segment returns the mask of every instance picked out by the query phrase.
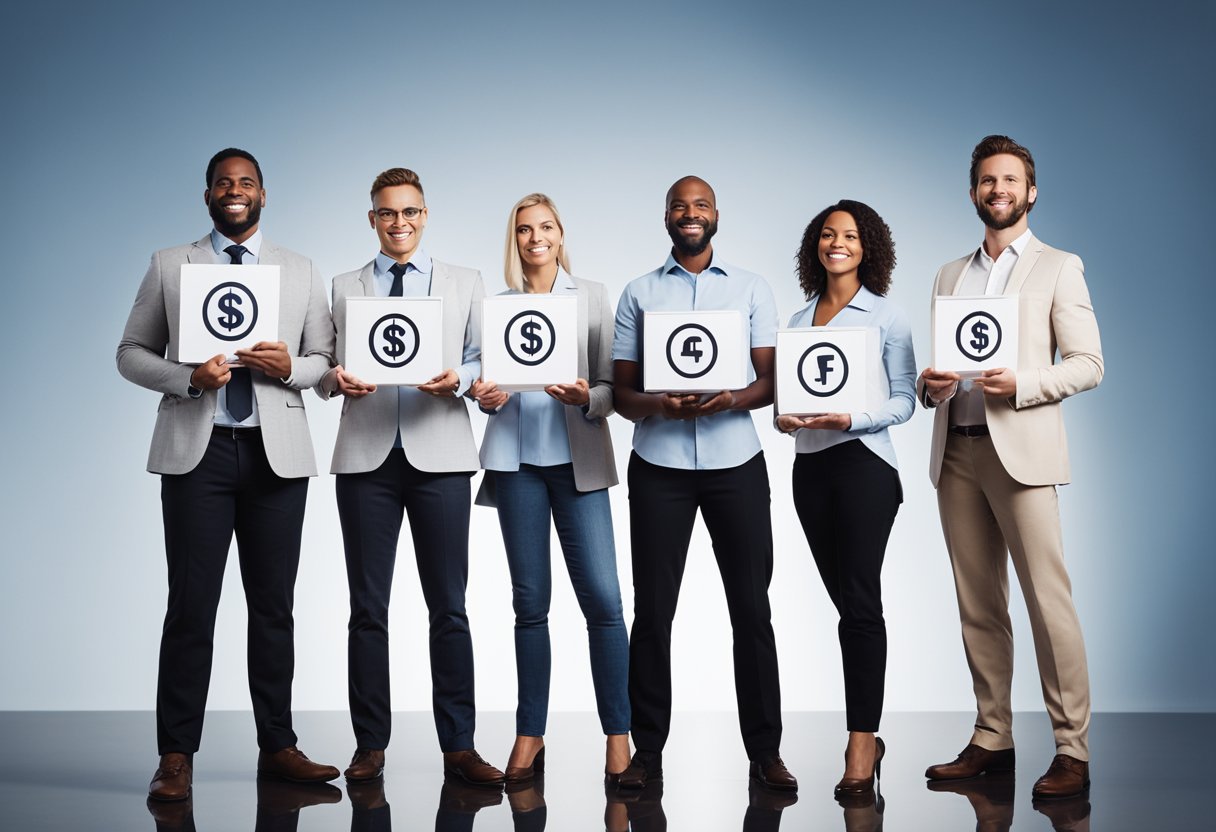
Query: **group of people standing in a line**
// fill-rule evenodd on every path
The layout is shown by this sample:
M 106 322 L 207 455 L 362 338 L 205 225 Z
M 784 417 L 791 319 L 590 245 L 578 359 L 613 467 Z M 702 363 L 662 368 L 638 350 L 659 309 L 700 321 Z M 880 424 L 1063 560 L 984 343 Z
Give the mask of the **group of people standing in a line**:
M 768 592 L 774 564 L 768 472 L 750 412 L 773 404 L 777 309 L 765 279 L 720 260 L 710 244 L 719 224 L 714 190 L 699 177 L 682 177 L 666 192 L 665 221 L 673 246 L 663 266 L 628 283 L 614 312 L 603 285 L 572 276 L 558 207 L 542 193 L 525 196 L 509 211 L 504 270 L 508 293 L 565 294 L 578 299 L 578 379 L 540 391 L 507 393 L 480 372 L 482 281 L 479 272 L 432 259 L 420 244 L 429 215 L 419 177 L 407 168 L 386 169 L 372 184 L 368 219 L 380 242 L 375 259 L 332 280 L 332 306 L 312 262 L 263 238 L 258 222 L 266 198 L 260 166 L 250 153 L 230 147 L 211 158 L 204 195 L 214 227 L 201 241 L 155 252 L 117 350 L 119 372 L 162 395 L 147 468 L 161 475 L 169 592 L 161 646 L 156 711 L 160 759 L 148 795 L 166 801 L 188 798 L 202 729 L 222 575 L 234 532 L 249 614 L 248 663 L 261 775 L 301 782 L 330 781 L 340 772 L 299 752 L 290 707 L 294 661 L 292 612 L 308 478 L 317 473 L 301 392 L 344 398 L 332 465 L 349 582 L 348 685 L 356 750 L 344 776 L 353 783 L 381 778 L 390 734 L 388 608 L 403 514 L 407 517 L 429 618 L 434 715 L 446 775 L 474 785 L 526 783 L 544 770 L 549 683 L 550 516 L 587 626 L 595 695 L 606 743 L 605 782 L 610 789 L 640 789 L 660 779 L 671 717 L 671 631 L 697 509 L 712 540 L 730 615 L 740 727 L 754 783 L 791 792 L 799 786 L 781 758 L 780 684 Z M 1065 568 L 1055 486 L 1070 479 L 1060 400 L 1099 384 L 1103 371 L 1099 334 L 1079 258 L 1039 242 L 1026 223 L 1037 196 L 1032 154 L 1006 136 L 988 136 L 972 152 L 969 194 L 985 227 L 983 245 L 939 270 L 932 295 L 1010 295 L 1018 297 L 1018 365 L 970 378 L 916 366 L 908 317 L 886 297 L 896 259 L 890 229 L 872 207 L 847 199 L 822 210 L 808 225 L 796 258 L 808 304 L 788 324 L 877 329 L 888 396 L 874 411 L 775 418 L 777 429 L 794 437 L 793 500 L 825 588 L 838 612 L 849 737 L 837 797 L 871 794 L 886 747 L 879 736 L 887 648 L 879 573 L 902 494 L 889 428 L 910 419 L 917 401 L 935 411 L 930 467 L 953 571 L 978 713 L 974 733 L 956 760 L 925 771 L 935 781 L 1013 770 L 1011 631 L 1006 564 L 1011 556 L 1027 601 L 1041 681 L 1059 752 L 1032 792 L 1040 798 L 1073 796 L 1087 788 L 1090 705 L 1084 647 Z M 476 502 L 497 507 L 512 582 L 518 686 L 517 736 L 503 772 L 475 751 L 474 661 L 465 603 L 473 472 L 486 470 Z M 192 366 L 177 361 L 181 265 L 220 263 L 277 265 L 280 273 L 279 338 Z M 646 311 L 738 310 L 752 359 L 746 387 L 708 395 L 644 393 L 641 336 Z M 375 387 L 344 369 L 348 298 L 443 297 L 442 373 L 418 387 Z M 618 482 L 607 419 L 614 410 L 635 423 L 628 481 L 634 609 L 631 633 L 624 623 L 608 490 Z M 480 455 L 472 433 L 466 397 L 489 415 Z

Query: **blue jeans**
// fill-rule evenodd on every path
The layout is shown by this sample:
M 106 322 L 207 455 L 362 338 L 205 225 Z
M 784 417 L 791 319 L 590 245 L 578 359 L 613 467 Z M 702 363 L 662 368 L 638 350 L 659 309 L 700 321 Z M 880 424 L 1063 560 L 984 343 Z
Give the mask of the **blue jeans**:
M 592 674 L 600 721 L 605 734 L 624 734 L 630 730 L 630 709 L 627 684 L 629 650 L 616 567 L 614 537 L 607 489 L 580 493 L 575 486 L 572 464 L 552 466 L 521 465 L 519 472 L 494 472 L 498 511 L 512 580 L 518 686 L 517 735 L 543 736 L 546 728 L 551 662 L 548 617 L 552 589 L 549 517 L 553 518 L 576 596 L 587 623 Z

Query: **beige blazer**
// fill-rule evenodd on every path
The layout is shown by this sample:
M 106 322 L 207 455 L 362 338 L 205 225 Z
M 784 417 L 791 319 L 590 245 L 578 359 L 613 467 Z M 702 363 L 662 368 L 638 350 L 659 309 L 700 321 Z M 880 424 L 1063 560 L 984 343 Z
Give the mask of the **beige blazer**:
M 369 395 L 357 399 L 345 398 L 330 471 L 334 474 L 360 473 L 375 470 L 387 459 L 400 429 L 405 456 L 416 469 L 429 472 L 476 471 L 480 467 L 465 398 L 439 398 L 423 394 L 399 409 L 397 388 L 386 386 Z M 481 308 L 484 289 L 479 271 L 432 260 L 431 297 L 443 297 L 443 365 L 448 368 L 460 368 L 467 338 L 479 337 Z M 374 259 L 362 268 L 333 278 L 333 320 L 337 336 L 337 364 L 345 364 L 346 298 L 374 296 Z M 339 394 L 335 371 L 329 371 L 321 381 L 317 392 L 325 399 Z
M 564 412 L 576 488 L 581 492 L 592 491 L 616 485 L 619 481 L 607 418 L 614 411 L 612 360 L 611 361 L 614 315 L 604 287 L 601 283 L 571 277 L 577 289 L 578 375 L 588 380 L 590 400 L 585 413 L 581 407 L 565 406 Z M 491 457 L 496 444 L 518 443 L 519 409 L 513 409 L 489 416 L 481 450 L 482 465 L 493 464 Z M 494 471 L 487 470 L 476 499 L 478 505 L 495 506 Z M 511 470 L 518 470 L 518 455 L 516 451 Z
M 1014 397 L 998 401 L 985 396 L 985 411 L 992 442 L 1008 474 L 1023 485 L 1065 484 L 1071 480 L 1065 430 L 1060 404 L 1064 398 L 1097 386 L 1103 377 L 1104 366 L 1099 333 L 1079 256 L 1049 246 L 1032 236 L 1010 275 L 1005 294 L 1019 297 L 1017 388 Z M 930 459 L 930 479 L 936 488 L 939 480 L 949 421 L 949 406 L 936 407 Z M 956 295 L 976 251 L 941 267 L 936 277 L 932 295 Z M 916 391 L 922 404 L 933 407 L 919 378 Z
M 195 469 L 208 448 L 218 392 L 206 389 L 197 399 L 187 393 L 194 366 L 177 363 L 180 298 L 180 267 L 187 263 L 214 264 L 216 260 L 209 234 L 197 242 L 155 252 L 141 284 L 116 352 L 117 367 L 123 377 L 137 384 L 162 393 L 147 466 L 150 473 L 183 474 Z M 310 260 L 264 239 L 259 254 L 259 264 L 280 266 L 279 339 L 285 342 L 292 357 L 292 373 L 288 384 L 253 370 L 251 375 L 267 460 L 279 477 L 316 476 L 315 458 L 300 390 L 315 386 L 334 360 L 334 333 L 321 279 Z

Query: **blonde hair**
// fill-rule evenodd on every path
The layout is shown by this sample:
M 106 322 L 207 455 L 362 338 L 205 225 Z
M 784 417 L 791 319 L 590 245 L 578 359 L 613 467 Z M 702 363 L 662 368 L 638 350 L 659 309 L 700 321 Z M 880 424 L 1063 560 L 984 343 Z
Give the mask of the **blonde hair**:
M 504 278 L 508 288 L 518 291 L 525 291 L 525 283 L 521 259 L 519 253 L 516 231 L 518 214 L 520 210 L 542 204 L 551 211 L 563 237 L 557 253 L 557 262 L 568 274 L 571 272 L 569 259 L 564 242 L 564 228 L 557 207 L 549 197 L 541 193 L 532 193 L 522 198 L 514 205 L 509 214 L 504 259 Z

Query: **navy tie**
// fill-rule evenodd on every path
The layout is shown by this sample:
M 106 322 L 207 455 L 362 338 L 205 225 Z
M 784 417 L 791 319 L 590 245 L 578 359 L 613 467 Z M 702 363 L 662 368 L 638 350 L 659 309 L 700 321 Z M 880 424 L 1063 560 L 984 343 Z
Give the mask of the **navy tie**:
M 399 297 L 403 296 L 403 277 L 407 270 L 409 264 L 396 263 L 390 267 L 390 271 L 393 275 L 393 281 L 389 293 L 389 297 Z
M 226 386 L 227 394 L 227 408 L 233 419 L 239 422 L 245 420 L 251 415 L 253 398 L 251 377 L 249 369 L 244 367 L 235 367 L 231 369 L 231 378 Z M 242 264 L 243 255 L 249 251 L 243 246 L 235 244 L 225 248 L 225 252 L 230 256 L 231 264 Z

